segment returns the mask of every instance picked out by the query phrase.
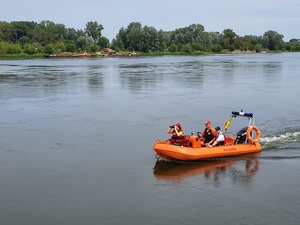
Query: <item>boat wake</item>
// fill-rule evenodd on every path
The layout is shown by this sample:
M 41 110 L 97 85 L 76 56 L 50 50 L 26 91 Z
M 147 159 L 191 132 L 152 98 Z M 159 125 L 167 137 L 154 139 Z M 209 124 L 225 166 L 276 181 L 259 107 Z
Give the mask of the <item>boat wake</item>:
M 287 131 L 283 133 L 274 134 L 276 135 L 263 137 L 260 139 L 260 143 L 261 143 L 263 149 L 300 149 L 300 131 Z

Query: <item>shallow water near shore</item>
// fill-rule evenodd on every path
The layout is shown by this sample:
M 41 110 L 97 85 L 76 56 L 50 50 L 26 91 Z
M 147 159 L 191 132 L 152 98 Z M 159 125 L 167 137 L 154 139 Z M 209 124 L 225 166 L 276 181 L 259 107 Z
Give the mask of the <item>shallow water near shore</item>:
M 200 223 L 207 224 L 299 224 L 300 151 L 299 87 L 300 53 L 272 54 L 140 57 L 128 58 L 62 59 L 0 60 L 0 211 L 0 223 L 8 225 L 35 224 L 51 225 L 86 224 L 92 225 L 145 224 L 171 224 L 176 225 Z M 186 134 L 195 133 L 202 130 L 207 119 L 212 121 L 213 126 L 222 126 L 232 111 L 242 110 L 254 113 L 255 123 L 260 129 L 262 136 L 260 141 L 263 147 L 261 153 L 241 156 L 185 163 L 158 160 L 152 148 L 155 140 L 169 138 L 166 132 L 169 126 L 180 121 Z M 241 118 L 232 122 L 228 135 L 236 135 L 239 129 L 247 125 L 249 120 Z

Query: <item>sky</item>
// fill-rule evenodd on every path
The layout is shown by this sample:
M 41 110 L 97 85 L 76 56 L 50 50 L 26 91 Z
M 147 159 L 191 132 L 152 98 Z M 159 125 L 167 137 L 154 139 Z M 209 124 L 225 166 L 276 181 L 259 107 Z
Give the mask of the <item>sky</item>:
M 222 33 L 225 29 L 232 29 L 238 36 L 251 35 L 261 36 L 267 31 L 272 30 L 284 35 L 284 42 L 294 38 L 300 39 L 300 0 L 211 0 L 207 1 L 191 0 L 186 0 L 182 1 L 176 0 L 91 0 L 84 1 L 64 0 L 27 0 L 20 3 L 10 0 L 1 0 L 0 7 L 0 21 L 10 22 L 15 21 L 33 21 L 39 23 L 44 20 L 48 20 L 58 24 L 64 24 L 66 28 L 84 29 L 88 22 L 94 21 L 103 26 L 102 35 L 111 41 L 118 33 L 122 27 L 126 28 L 132 22 L 138 22 L 145 26 L 152 26 L 158 30 L 169 31 L 195 24 L 202 24 L 207 32 L 218 32 Z

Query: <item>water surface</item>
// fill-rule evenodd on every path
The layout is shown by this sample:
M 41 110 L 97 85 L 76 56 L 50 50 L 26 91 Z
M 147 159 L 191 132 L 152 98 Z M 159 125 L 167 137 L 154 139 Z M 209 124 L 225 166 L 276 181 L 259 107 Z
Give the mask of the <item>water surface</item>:
M 120 58 L 7 60 L 0 60 L 0 181 L 0 223 L 10 225 L 30 224 L 34 225 L 103 224 L 107 225 L 130 224 L 203 224 L 299 224 L 300 150 L 299 88 L 300 54 L 296 53 L 277 54 L 178 56 Z M 186 133 L 201 131 L 207 119 L 211 120 L 214 126 L 222 126 L 231 112 L 241 110 L 253 112 L 262 134 L 261 143 L 264 149 L 259 154 L 189 163 L 158 161 L 152 149 L 155 140 L 168 138 L 166 131 L 171 124 L 180 121 Z M 248 124 L 246 119 L 233 120 L 228 135 L 235 135 L 239 129 Z

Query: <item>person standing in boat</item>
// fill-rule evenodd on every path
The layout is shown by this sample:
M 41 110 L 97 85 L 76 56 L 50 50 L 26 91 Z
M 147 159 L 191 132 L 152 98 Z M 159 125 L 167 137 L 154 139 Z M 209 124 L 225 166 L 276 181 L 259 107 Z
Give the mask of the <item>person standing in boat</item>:
M 215 137 L 215 133 L 216 133 L 214 128 L 212 128 L 211 123 L 208 119 L 205 123 L 205 128 L 202 132 L 202 134 L 204 146 L 207 146 L 210 141 Z
M 183 135 L 184 133 L 181 126 L 181 123 L 178 122 L 174 125 L 170 126 L 170 127 L 167 132 L 167 134 L 171 134 L 176 136 L 179 137 Z
M 215 129 L 216 133 L 215 137 L 209 142 L 207 146 L 210 147 L 218 146 L 223 145 L 225 145 L 225 139 L 226 139 L 224 134 L 222 132 L 220 127 L 218 125 Z

